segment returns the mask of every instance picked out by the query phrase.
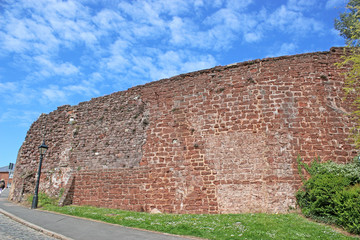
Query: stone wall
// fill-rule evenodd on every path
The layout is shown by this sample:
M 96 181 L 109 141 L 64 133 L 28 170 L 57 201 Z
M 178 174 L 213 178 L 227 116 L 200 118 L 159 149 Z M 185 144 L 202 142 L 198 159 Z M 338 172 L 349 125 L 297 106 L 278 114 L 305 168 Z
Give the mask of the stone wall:
M 12 200 L 21 201 L 24 195 L 33 191 L 38 158 L 37 146 L 42 142 L 41 128 L 46 125 L 45 137 L 49 150 L 44 159 L 40 189 L 56 196 L 64 188 L 63 204 L 68 203 L 126 209 L 140 211 L 150 211 L 155 208 L 163 212 L 178 213 L 229 213 L 252 212 L 284 212 L 291 206 L 295 206 L 294 194 L 301 184 L 297 171 L 296 159 L 299 154 L 308 162 L 318 155 L 323 161 L 349 162 L 356 153 L 347 139 L 352 123 L 347 115 L 350 103 L 342 101 L 343 69 L 338 69 L 335 65 L 343 52 L 343 48 L 333 48 L 328 52 L 321 52 L 250 61 L 184 74 L 133 88 L 72 106 L 63 106 L 48 115 L 42 115 L 30 128 L 18 156 L 11 195 Z

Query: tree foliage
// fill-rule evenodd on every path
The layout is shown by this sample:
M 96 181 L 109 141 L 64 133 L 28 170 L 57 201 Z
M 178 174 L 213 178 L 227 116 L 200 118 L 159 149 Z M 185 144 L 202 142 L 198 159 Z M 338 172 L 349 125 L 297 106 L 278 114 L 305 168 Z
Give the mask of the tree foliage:
M 346 79 L 345 82 L 345 90 L 346 96 L 353 101 L 354 106 L 354 110 L 352 113 L 352 115 L 356 124 L 354 130 L 353 135 L 354 143 L 357 148 L 360 148 L 360 0 L 350 0 L 346 7 L 346 11 L 340 15 L 339 19 L 335 19 L 335 28 L 340 31 L 340 35 L 346 39 L 347 46 L 351 49 L 350 54 L 346 54 L 338 65 L 340 67 L 347 65 L 351 65 L 351 69 L 345 74 Z
M 360 16 L 360 0 L 350 0 L 347 5 L 346 7 L 346 11 L 340 15 L 339 19 L 335 19 L 335 28 L 340 31 L 340 35 L 346 39 L 348 47 L 349 46 L 356 47 L 360 46 L 359 38 L 360 40 L 360 24 L 359 20 Z

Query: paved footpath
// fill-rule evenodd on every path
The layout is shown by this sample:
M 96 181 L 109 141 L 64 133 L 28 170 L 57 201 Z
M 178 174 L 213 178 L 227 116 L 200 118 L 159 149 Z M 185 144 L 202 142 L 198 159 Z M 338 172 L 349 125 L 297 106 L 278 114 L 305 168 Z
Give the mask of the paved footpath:
M 0 239 L 3 240 L 57 240 L 57 239 L 44 234 L 18 222 L 0 213 Z
M 1 213 L 15 220 L 47 235 L 58 239 L 69 240 L 115 240 L 113 239 L 126 240 L 182 240 L 197 239 L 195 238 L 179 236 L 131 228 L 96 221 L 43 211 L 39 210 L 40 209 L 33 210 L 11 202 L 7 201 L 8 192 L 7 188 L 0 197 L 0 213 Z M 22 239 L 20 238 L 9 238 L 12 239 Z

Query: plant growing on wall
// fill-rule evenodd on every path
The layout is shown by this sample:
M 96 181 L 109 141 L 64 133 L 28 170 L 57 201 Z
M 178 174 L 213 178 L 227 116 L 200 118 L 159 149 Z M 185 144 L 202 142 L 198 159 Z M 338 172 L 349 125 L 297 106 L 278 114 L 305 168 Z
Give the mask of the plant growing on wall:
M 340 35 L 346 39 L 347 46 L 351 49 L 351 54 L 346 55 L 342 58 L 342 62 L 338 63 L 338 66 L 341 67 L 346 65 L 351 64 L 351 69 L 345 75 L 346 79 L 345 84 L 345 90 L 346 96 L 352 99 L 355 109 L 352 113 L 356 124 L 353 135 L 354 143 L 357 148 L 360 148 L 360 48 L 360 0 L 350 0 L 346 7 L 346 11 L 340 15 L 339 19 L 335 19 L 335 28 L 340 31 Z

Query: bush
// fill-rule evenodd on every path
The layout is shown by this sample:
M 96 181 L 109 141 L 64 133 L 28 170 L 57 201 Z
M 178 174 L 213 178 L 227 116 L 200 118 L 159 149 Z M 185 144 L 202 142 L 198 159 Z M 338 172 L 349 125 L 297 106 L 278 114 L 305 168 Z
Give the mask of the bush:
M 359 234 L 360 232 L 360 184 L 349 187 L 338 192 L 334 198 L 335 206 L 335 213 L 337 216 L 337 223 L 345 228 L 348 232 Z
M 315 175 L 324 174 L 330 174 L 344 177 L 350 181 L 349 184 L 351 185 L 355 185 L 356 183 L 360 183 L 360 164 L 356 163 L 340 164 L 330 161 L 328 162 L 322 163 L 317 165 L 316 167 L 316 171 L 314 171 Z
M 328 223 L 336 223 L 352 233 L 360 233 L 360 163 L 339 164 L 329 161 L 331 162 L 320 163 L 320 159 L 316 159 L 309 165 L 302 162 L 300 158 L 297 159 L 299 172 L 304 184 L 301 189 L 300 188 L 296 194 L 297 202 L 305 216 Z M 305 181 L 302 171 L 302 167 L 309 173 L 310 178 Z
M 303 190 L 298 191 L 296 196 L 298 201 L 299 206 L 302 208 L 304 215 L 309 216 L 317 216 L 326 218 L 330 221 L 335 215 L 335 205 L 334 198 L 337 192 L 343 190 L 343 188 L 349 185 L 350 181 L 345 177 L 333 174 L 317 174 L 306 181 L 303 187 Z

